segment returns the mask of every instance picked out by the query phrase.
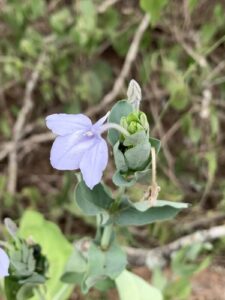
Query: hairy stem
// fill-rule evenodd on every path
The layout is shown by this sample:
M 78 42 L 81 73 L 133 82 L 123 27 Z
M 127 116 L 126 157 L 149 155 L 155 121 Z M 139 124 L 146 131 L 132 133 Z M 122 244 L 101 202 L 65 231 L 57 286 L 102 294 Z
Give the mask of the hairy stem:
M 118 131 L 123 134 L 123 135 L 128 136 L 130 135 L 128 131 L 124 128 L 118 124 L 114 123 L 107 123 L 103 125 L 102 125 L 101 129 L 101 133 L 102 133 L 109 130 L 110 129 L 114 129 Z
M 107 250 L 110 244 L 110 242 L 113 230 L 113 225 L 111 224 L 106 226 L 104 227 L 106 228 L 104 228 L 101 240 L 101 246 L 102 250 Z

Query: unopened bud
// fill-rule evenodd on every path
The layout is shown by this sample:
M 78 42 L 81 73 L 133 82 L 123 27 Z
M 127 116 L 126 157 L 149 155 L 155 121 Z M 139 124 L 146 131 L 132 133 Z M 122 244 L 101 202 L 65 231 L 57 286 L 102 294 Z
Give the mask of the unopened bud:
M 134 110 L 139 110 L 140 102 L 142 98 L 141 88 L 140 87 L 138 83 L 133 79 L 132 79 L 129 84 L 127 92 L 128 102 L 133 106 Z
M 143 112 L 137 111 L 135 111 L 131 113 L 126 117 L 122 117 L 120 123 L 121 126 L 125 129 L 131 134 L 133 134 L 139 131 L 144 130 L 148 136 L 149 132 L 149 126 L 148 121 L 146 116 Z
M 140 115 L 139 119 L 140 119 L 141 124 L 146 131 L 150 130 L 149 129 L 149 124 L 147 119 L 147 115 L 146 117 L 145 113 L 141 112 Z
M 137 123 L 135 121 L 131 121 L 131 122 L 128 127 L 129 134 L 130 132 L 132 134 L 136 132 L 137 128 Z

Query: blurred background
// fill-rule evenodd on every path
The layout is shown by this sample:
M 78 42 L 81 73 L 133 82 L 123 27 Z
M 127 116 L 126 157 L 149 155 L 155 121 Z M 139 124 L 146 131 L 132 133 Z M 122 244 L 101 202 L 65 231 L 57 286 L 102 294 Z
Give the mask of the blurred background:
M 7 216 L 19 222 L 27 208 L 39 211 L 48 219 L 58 224 L 68 240 L 73 241 L 86 235 L 94 237 L 95 227 L 94 219 L 84 219 L 74 203 L 75 176 L 73 172 L 58 172 L 49 165 L 49 154 L 53 137 L 45 126 L 45 116 L 58 112 L 72 113 L 85 112 L 94 120 L 108 111 L 115 101 L 125 98 L 129 81 L 133 78 L 139 82 L 143 95 L 142 108 L 148 116 L 152 135 L 162 140 L 162 146 L 158 159 L 158 182 L 161 187 L 160 199 L 189 202 L 191 207 L 172 221 L 136 228 L 121 228 L 118 233 L 122 243 L 128 246 L 148 249 L 167 245 L 188 235 L 190 243 L 176 251 L 169 251 L 166 266 L 150 268 L 144 265 L 133 267 L 133 271 L 163 290 L 166 299 L 225 300 L 225 230 L 222 226 L 225 222 L 225 63 L 225 0 L 102 0 L 34 0 L 0 0 L 0 215 L 1 221 Z M 119 299 L 115 291 L 101 292 L 93 290 L 89 296 L 82 297 L 77 287 L 71 299 Z M 202 233 L 205 229 L 209 236 L 192 244 L 192 232 Z M 105 173 L 105 181 L 115 189 L 111 181 L 114 164 L 110 164 Z M 134 199 L 139 199 L 146 188 L 141 186 L 130 191 Z M 219 240 L 210 235 L 219 226 L 224 230 Z

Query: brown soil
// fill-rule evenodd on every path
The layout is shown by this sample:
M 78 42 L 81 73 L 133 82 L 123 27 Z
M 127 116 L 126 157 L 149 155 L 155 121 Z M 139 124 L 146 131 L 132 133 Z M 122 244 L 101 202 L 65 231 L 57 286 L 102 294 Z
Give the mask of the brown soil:
M 225 268 L 217 266 L 213 266 L 213 267 L 207 269 L 195 276 L 192 281 L 193 289 L 192 295 L 190 299 L 188 300 L 225 300 Z

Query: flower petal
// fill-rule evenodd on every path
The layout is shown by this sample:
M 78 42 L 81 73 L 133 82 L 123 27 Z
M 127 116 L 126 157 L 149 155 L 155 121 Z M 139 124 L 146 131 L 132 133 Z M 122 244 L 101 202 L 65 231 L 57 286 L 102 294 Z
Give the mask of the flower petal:
M 10 262 L 8 256 L 4 250 L 0 248 L 0 278 L 1 278 L 5 277 L 9 275 L 8 271 Z
M 56 137 L 51 150 L 50 158 L 51 164 L 55 169 L 62 170 L 74 170 L 78 169 L 81 160 L 86 150 L 90 148 L 95 142 L 95 138 L 91 137 L 85 136 L 83 131 L 81 132 L 76 132 L 72 134 L 65 136 L 60 136 Z
M 98 120 L 98 121 L 92 126 L 96 129 L 102 126 L 107 119 L 110 113 L 110 112 L 111 111 L 107 112 L 107 114 Z
M 46 119 L 46 124 L 48 128 L 58 135 L 66 135 L 81 130 L 88 130 L 92 125 L 92 123 L 90 119 L 86 116 L 82 114 L 51 114 L 53 115 L 49 115 Z
M 81 160 L 80 167 L 83 177 L 84 180 L 87 186 L 91 189 L 97 184 L 101 181 L 102 176 L 103 172 L 107 165 L 108 159 L 108 150 L 107 145 L 104 139 L 97 137 L 95 139 L 95 143 L 92 147 L 87 150 Z

